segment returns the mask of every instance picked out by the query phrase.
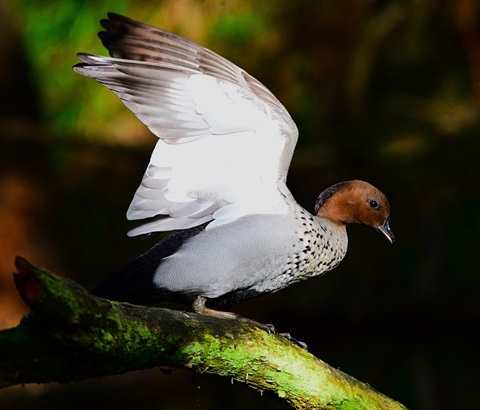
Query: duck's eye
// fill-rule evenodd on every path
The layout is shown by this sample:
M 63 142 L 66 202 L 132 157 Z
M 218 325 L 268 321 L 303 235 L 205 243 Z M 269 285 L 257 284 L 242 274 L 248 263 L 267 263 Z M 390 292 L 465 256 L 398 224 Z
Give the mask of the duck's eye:
M 369 200 L 369 204 L 371 208 L 376 209 L 380 208 L 379 207 L 379 203 L 377 201 L 373 200 Z

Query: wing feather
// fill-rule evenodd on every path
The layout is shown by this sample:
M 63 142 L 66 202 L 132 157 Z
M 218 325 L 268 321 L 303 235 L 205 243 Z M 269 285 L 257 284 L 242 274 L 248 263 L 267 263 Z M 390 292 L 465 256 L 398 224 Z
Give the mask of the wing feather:
M 80 53 L 81 63 L 73 67 L 78 73 L 95 79 L 113 91 L 132 112 L 159 138 L 142 181 L 127 212 L 127 218 L 136 220 L 155 218 L 128 233 L 134 235 L 158 231 L 189 228 L 215 219 L 214 224 L 226 223 L 243 215 L 254 213 L 287 213 L 289 193 L 285 186 L 286 175 L 297 139 L 298 131 L 286 109 L 266 87 L 234 64 L 204 47 L 183 38 L 154 27 L 111 13 L 101 23 L 106 30 L 98 34 L 112 57 L 104 57 Z

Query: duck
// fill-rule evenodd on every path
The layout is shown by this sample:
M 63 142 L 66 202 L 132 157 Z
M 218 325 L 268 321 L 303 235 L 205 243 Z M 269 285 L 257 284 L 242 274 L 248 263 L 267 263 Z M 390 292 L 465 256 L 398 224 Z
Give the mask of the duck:
M 108 13 L 108 18 L 100 21 L 104 30 L 98 34 L 111 57 L 79 53 L 80 62 L 73 67 L 77 73 L 94 79 L 108 88 L 143 122 L 158 139 L 143 178 L 127 211 L 127 219 L 143 222 L 129 232 L 128 236 L 141 236 L 173 231 L 140 256 L 126 264 L 93 288 L 92 294 L 111 300 L 143 305 L 153 305 L 166 301 L 189 304 L 196 313 L 227 319 L 242 319 L 230 310 L 233 305 L 244 300 L 279 291 L 296 282 L 322 275 L 338 266 L 347 252 L 347 224 L 362 224 L 377 230 L 392 244 L 395 237 L 390 226 L 390 203 L 379 189 L 362 180 L 350 180 L 334 184 L 321 192 L 315 203 L 313 214 L 298 204 L 287 187 L 287 175 L 298 137 L 298 129 L 286 108 L 263 84 L 230 61 L 194 42 L 156 27 L 113 13 Z

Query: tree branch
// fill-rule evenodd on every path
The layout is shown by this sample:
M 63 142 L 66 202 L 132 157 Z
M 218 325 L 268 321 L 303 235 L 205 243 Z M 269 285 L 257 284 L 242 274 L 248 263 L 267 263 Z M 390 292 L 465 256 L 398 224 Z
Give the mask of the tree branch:
M 279 335 L 270 334 L 250 324 L 159 308 L 150 308 L 109 301 L 95 297 L 74 282 L 33 266 L 23 259 L 17 258 L 15 280 L 20 295 L 32 311 L 17 327 L 0 332 L 0 388 L 21 383 L 72 382 L 159 366 L 185 368 L 230 377 L 260 391 L 272 391 L 296 408 L 405 409 L 402 405 L 377 392 L 370 387 L 331 367 Z

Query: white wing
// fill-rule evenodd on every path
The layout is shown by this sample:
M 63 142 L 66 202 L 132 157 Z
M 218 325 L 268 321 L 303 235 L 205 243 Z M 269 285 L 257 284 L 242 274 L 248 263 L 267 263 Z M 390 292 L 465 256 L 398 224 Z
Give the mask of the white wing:
M 209 227 L 231 221 L 243 215 L 258 213 L 287 213 L 290 194 L 284 184 L 298 134 L 297 128 L 285 108 L 266 87 L 232 63 L 207 49 L 185 39 L 151 26 L 110 13 L 109 20 L 101 20 L 107 31 L 98 34 L 114 58 L 83 54 L 78 55 L 83 62 L 73 67 L 78 73 L 95 79 L 106 86 L 121 98 L 124 104 L 159 138 L 146 172 L 127 213 L 127 218 L 134 220 L 155 218 L 128 233 L 132 236 L 152 232 L 189 228 L 213 220 Z

